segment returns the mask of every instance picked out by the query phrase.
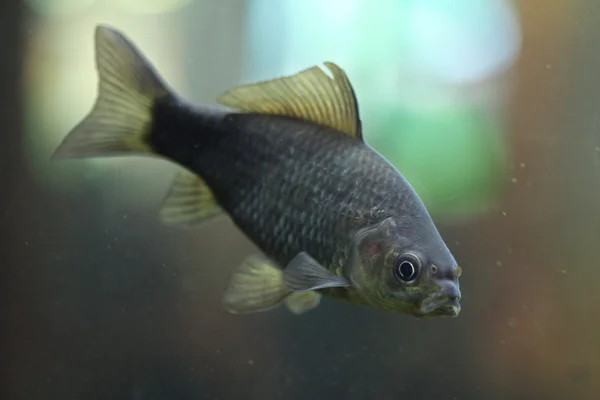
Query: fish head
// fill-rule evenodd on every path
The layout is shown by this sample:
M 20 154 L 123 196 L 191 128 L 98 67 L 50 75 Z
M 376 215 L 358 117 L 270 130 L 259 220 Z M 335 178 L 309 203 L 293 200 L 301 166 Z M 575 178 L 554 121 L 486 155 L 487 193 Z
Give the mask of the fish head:
M 357 232 L 354 237 L 353 255 L 346 275 L 359 296 L 367 304 L 386 311 L 411 315 L 418 318 L 429 318 L 446 316 L 457 317 L 461 308 L 460 302 L 461 296 L 458 279 L 461 274 L 461 269 L 435 229 L 415 235 L 415 229 L 408 234 L 403 226 L 390 217 L 374 225 L 365 228 Z

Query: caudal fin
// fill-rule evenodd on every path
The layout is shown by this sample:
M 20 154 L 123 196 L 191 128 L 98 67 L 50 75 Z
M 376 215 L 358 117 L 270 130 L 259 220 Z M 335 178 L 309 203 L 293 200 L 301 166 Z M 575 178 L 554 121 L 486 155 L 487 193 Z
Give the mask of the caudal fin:
M 99 25 L 95 31 L 95 49 L 96 65 L 99 77 L 98 94 L 93 108 L 81 122 L 70 131 L 55 151 L 52 158 L 79 158 L 115 156 L 136 153 L 153 153 L 152 149 L 148 143 L 147 138 L 152 126 L 152 109 L 156 100 L 172 94 L 153 67 L 126 37 L 110 27 Z

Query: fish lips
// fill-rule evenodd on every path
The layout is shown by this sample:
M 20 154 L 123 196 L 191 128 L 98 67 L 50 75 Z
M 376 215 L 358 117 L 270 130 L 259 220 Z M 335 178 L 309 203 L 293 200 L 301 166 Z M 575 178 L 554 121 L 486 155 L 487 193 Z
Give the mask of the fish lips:
M 441 296 L 437 295 L 435 296 L 431 296 L 427 298 L 421 303 L 420 310 L 424 317 L 444 316 L 457 317 L 461 310 L 460 297 L 451 297 L 443 295 Z

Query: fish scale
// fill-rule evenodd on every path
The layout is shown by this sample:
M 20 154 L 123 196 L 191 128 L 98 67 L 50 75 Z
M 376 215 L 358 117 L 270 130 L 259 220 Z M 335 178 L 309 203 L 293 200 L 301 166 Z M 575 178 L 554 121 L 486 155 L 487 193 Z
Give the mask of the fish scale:
M 242 230 L 266 253 L 272 256 L 281 266 L 286 266 L 299 251 L 307 251 L 328 268 L 338 267 L 348 260 L 348 253 L 343 246 L 337 249 L 332 238 L 344 239 L 354 230 L 382 219 L 391 214 L 402 201 L 402 194 L 398 192 L 398 175 L 387 173 L 392 167 L 362 143 L 317 125 L 285 118 L 250 114 L 225 113 L 213 115 L 214 121 L 207 123 L 200 134 L 192 139 L 199 144 L 193 168 L 210 186 L 218 201 Z M 159 136 L 162 126 L 156 125 L 155 148 L 161 149 Z M 180 138 L 195 136 L 181 132 L 189 125 L 185 123 L 178 127 Z M 390 213 L 373 215 L 372 211 L 383 205 Z M 164 156 L 178 160 L 178 149 L 174 148 Z M 221 163 L 215 166 L 208 154 L 218 154 Z M 384 196 L 390 200 L 389 204 L 383 204 L 383 192 L 396 194 Z M 185 149 L 190 144 L 180 139 L 178 145 Z M 158 107 L 157 113 L 166 112 Z M 262 184 L 266 181 L 278 184 Z M 256 155 L 251 158 L 247 154 Z
M 264 311 L 284 302 L 290 311 L 298 314 L 318 306 L 322 293 L 388 311 L 421 317 L 456 316 L 460 310 L 458 278 L 461 271 L 417 194 L 397 169 L 364 142 L 356 97 L 345 72 L 332 62 L 323 63 L 329 74 L 317 65 L 291 76 L 237 87 L 221 95 L 217 101 L 228 108 L 213 109 L 184 100 L 168 86 L 141 53 L 124 35 L 105 25 L 96 28 L 96 64 L 99 75 L 98 96 L 90 113 L 69 132 L 54 154 L 55 158 L 125 155 L 149 155 L 160 156 L 182 167 L 158 213 L 164 222 L 174 225 L 193 227 L 224 214 L 262 251 L 263 255 L 249 255 L 233 272 L 223 296 L 223 306 L 232 313 Z

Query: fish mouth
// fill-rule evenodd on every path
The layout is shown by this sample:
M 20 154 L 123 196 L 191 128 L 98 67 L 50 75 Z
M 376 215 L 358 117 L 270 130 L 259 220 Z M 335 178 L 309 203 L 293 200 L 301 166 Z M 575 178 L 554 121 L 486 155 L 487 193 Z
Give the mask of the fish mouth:
M 461 308 L 460 304 L 444 304 L 446 305 L 442 305 L 435 310 L 435 312 L 439 315 L 454 317 L 458 316 L 461 310 Z
M 440 297 L 429 297 L 424 300 L 421 305 L 420 310 L 424 317 L 447 316 L 453 317 L 457 317 L 461 310 L 461 306 L 458 298 L 451 298 L 447 296 L 442 296 Z

